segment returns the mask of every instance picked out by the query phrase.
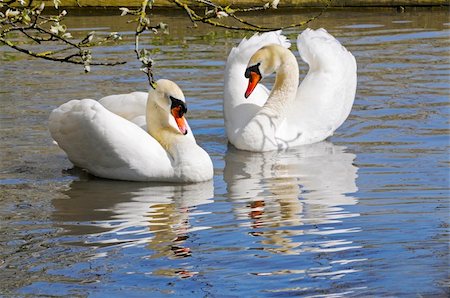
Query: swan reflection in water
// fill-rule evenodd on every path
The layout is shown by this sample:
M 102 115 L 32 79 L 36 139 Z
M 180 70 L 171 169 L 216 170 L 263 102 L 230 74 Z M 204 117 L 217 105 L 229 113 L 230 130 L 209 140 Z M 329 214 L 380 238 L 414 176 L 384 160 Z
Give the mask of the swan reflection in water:
M 353 163 L 356 156 L 352 153 L 345 152 L 345 147 L 335 145 L 329 142 L 322 142 L 314 144 L 295 148 L 287 151 L 255 153 L 238 150 L 230 146 L 225 158 L 224 180 L 227 184 L 228 196 L 233 203 L 234 214 L 240 222 L 241 226 L 249 226 L 251 236 L 259 236 L 264 238 L 260 242 L 264 250 L 285 254 L 298 254 L 306 251 L 315 252 L 338 251 L 352 248 L 351 242 L 344 239 L 319 242 L 307 242 L 301 241 L 303 235 L 324 235 L 357 232 L 360 228 L 338 229 L 334 226 L 347 217 L 354 217 L 359 215 L 345 210 L 345 206 L 357 204 L 357 200 L 351 194 L 357 191 L 356 181 L 357 175 L 357 168 Z
M 213 202 L 214 189 L 212 181 L 194 184 L 165 184 L 167 185 L 130 182 L 113 181 L 98 179 L 90 179 L 72 182 L 69 189 L 63 193 L 68 197 L 53 200 L 54 207 L 53 220 L 63 227 L 68 235 L 75 236 L 82 235 L 77 240 L 81 238 L 83 242 L 73 243 L 78 245 L 99 247 L 119 245 L 125 247 L 142 245 L 153 252 L 147 258 L 179 258 L 191 256 L 191 250 L 185 243 L 191 231 L 209 228 L 202 226 L 191 227 L 190 218 L 206 213 L 199 206 Z M 180 270 L 175 269 L 171 272 L 161 272 L 161 274 L 174 274 L 189 278 L 192 273 L 184 269 Z

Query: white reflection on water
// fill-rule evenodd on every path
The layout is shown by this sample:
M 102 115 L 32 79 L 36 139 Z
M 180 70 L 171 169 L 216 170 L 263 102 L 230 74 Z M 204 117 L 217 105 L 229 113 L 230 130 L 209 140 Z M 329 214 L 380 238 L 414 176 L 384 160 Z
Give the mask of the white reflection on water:
M 251 229 L 251 235 L 265 238 L 261 242 L 264 249 L 275 253 L 292 254 L 299 254 L 306 251 L 313 252 L 334 252 L 360 247 L 353 245 L 351 240 L 339 239 L 310 242 L 301 240 L 303 235 L 317 235 L 346 234 L 360 231 L 360 227 L 342 228 L 334 227 L 345 218 L 359 216 L 359 214 L 347 211 L 344 206 L 357 204 L 357 199 L 350 195 L 358 190 L 356 184 L 357 168 L 353 163 L 356 156 L 352 153 L 345 152 L 345 147 L 335 145 L 329 142 L 322 142 L 317 144 L 296 148 L 283 152 L 275 152 L 255 153 L 240 151 L 230 146 L 225 158 L 224 178 L 227 184 L 228 196 L 233 202 L 233 209 L 236 218 L 240 221 L 240 225 Z
M 190 255 L 190 248 L 182 246 L 191 231 L 210 228 L 202 226 L 191 227 L 190 222 L 191 218 L 205 213 L 197 209 L 200 205 L 212 203 L 214 190 L 212 181 L 198 184 L 174 184 L 158 185 L 102 180 L 95 179 L 86 181 L 74 181 L 65 193 L 70 199 L 59 199 L 52 202 L 55 207 L 54 217 L 67 231 L 68 235 L 86 235 L 85 242 L 78 244 L 99 246 L 110 245 L 120 245 L 124 247 L 143 245 L 155 252 L 151 257 L 157 258 L 162 256 L 173 257 L 182 257 Z

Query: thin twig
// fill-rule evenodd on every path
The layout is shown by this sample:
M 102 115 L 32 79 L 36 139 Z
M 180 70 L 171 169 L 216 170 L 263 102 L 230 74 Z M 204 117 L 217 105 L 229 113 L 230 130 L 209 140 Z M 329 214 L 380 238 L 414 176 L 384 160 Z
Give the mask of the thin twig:
M 15 50 L 33 57 L 51 61 L 62 62 L 81 65 L 85 65 L 84 61 L 70 60 L 74 57 L 81 57 L 81 54 L 73 54 L 69 56 L 61 58 L 49 56 L 47 52 L 41 53 L 36 53 L 27 49 L 18 46 L 14 44 L 10 41 L 6 40 L 2 37 L 0 37 L 0 43 L 4 44 Z M 91 62 L 90 65 L 101 66 L 113 66 L 127 63 L 124 61 L 118 61 L 116 62 Z
M 297 27 L 301 27 L 316 19 L 322 15 L 324 11 L 328 8 L 332 0 L 328 0 L 326 6 L 316 15 L 307 20 L 298 23 L 285 26 L 277 27 L 265 27 L 254 24 L 247 21 L 235 15 L 235 12 L 245 12 L 269 9 L 269 6 L 255 7 L 244 9 L 227 7 L 225 8 L 218 5 L 209 1 L 203 0 L 198 0 L 196 1 L 213 7 L 219 11 L 221 11 L 232 17 L 233 19 L 246 26 L 238 26 L 228 25 L 214 20 L 212 20 L 216 18 L 206 17 L 208 16 L 203 17 L 199 15 L 191 8 L 185 3 L 179 0 L 172 0 L 177 6 L 185 10 L 189 17 L 193 23 L 200 22 L 217 27 L 219 27 L 232 30 L 241 31 L 266 32 L 280 30 Z

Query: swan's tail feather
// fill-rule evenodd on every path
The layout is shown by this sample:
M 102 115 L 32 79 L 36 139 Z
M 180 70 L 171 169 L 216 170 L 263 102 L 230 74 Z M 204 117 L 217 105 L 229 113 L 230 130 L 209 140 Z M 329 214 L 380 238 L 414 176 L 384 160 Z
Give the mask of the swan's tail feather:
M 276 31 L 259 34 L 258 32 L 248 39 L 247 38 L 243 38 L 239 45 L 231 50 L 227 60 L 227 65 L 231 65 L 234 63 L 239 61 L 240 63 L 247 64 L 251 57 L 257 50 L 266 45 L 273 44 L 277 44 L 289 48 L 291 44 L 289 40 L 282 34 L 280 29 L 279 31 Z

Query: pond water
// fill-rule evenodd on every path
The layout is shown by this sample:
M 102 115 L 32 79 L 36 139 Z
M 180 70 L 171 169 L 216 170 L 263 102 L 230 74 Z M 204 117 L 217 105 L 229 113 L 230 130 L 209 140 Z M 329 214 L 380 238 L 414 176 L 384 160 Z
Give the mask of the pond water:
M 126 35 L 118 45 L 98 48 L 93 55 L 127 60 L 127 64 L 111 68 L 93 67 L 92 73 L 85 75 L 80 67 L 36 60 L 0 47 L 1 73 L 0 108 L 0 293 L 4 296 L 108 296 L 145 297 L 173 296 L 194 297 L 331 297 L 374 296 L 407 297 L 426 296 L 447 297 L 449 293 L 449 94 L 450 72 L 449 13 L 447 9 L 409 9 L 402 13 L 392 10 L 330 10 L 309 26 L 315 28 L 324 27 L 353 52 L 358 63 L 358 88 L 352 114 L 336 134 L 324 142 L 283 152 L 255 153 L 241 152 L 227 145 L 222 114 L 223 72 L 228 51 L 246 34 L 202 27 L 192 30 L 186 16 L 164 13 L 156 16 L 169 24 L 172 33 L 144 41 L 154 51 L 157 77 L 175 80 L 185 92 L 189 107 L 189 122 L 199 143 L 213 157 L 215 180 L 197 185 L 122 182 L 97 179 L 71 167 L 64 153 L 53 144 L 47 128 L 48 116 L 53 108 L 73 98 L 100 98 L 107 95 L 147 89 L 147 83 L 133 55 L 133 26 L 114 15 L 73 16 L 66 21 L 75 32 L 118 31 Z M 270 25 L 288 24 L 314 14 L 300 11 L 282 12 L 278 15 L 268 15 L 263 21 Z M 300 30 L 291 30 L 285 33 L 294 41 Z M 306 65 L 300 61 L 301 77 L 305 75 Z

